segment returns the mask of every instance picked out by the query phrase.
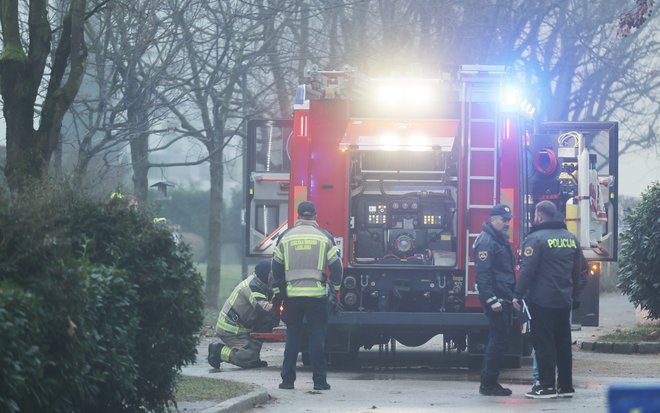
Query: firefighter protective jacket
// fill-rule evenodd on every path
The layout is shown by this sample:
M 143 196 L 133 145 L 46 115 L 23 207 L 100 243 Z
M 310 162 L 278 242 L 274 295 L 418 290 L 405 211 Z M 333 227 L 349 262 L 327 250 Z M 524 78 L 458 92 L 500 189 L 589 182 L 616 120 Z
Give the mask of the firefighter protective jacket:
M 496 301 L 512 301 L 515 284 L 515 264 L 513 250 L 507 238 L 499 231 L 494 228 L 491 223 L 487 221 L 482 224 L 483 230 L 474 243 L 473 247 L 476 270 L 476 282 L 480 300 L 483 308 L 488 310 Z
M 229 297 L 224 304 L 219 315 L 216 326 L 216 331 L 223 331 L 230 334 L 246 334 L 272 321 L 272 316 L 270 312 L 272 308 L 272 304 L 268 300 L 268 285 L 261 281 L 254 273 L 236 286 Z
M 330 234 L 322 230 L 314 220 L 299 219 L 294 226 L 283 233 L 275 247 L 273 261 L 273 272 L 276 294 L 279 289 L 286 288 L 286 297 L 323 297 L 327 295 L 325 270 L 326 266 L 331 266 L 330 281 L 338 292 L 341 283 L 342 275 L 342 265 L 334 265 L 339 259 L 339 250 Z M 282 275 L 281 270 L 282 266 L 284 270 Z
M 586 277 L 588 266 L 576 237 L 566 229 L 564 222 L 550 221 L 534 226 L 523 243 L 522 250 L 518 283 L 515 292 L 516 298 L 526 298 L 528 302 L 547 308 L 570 308 L 586 284 Z

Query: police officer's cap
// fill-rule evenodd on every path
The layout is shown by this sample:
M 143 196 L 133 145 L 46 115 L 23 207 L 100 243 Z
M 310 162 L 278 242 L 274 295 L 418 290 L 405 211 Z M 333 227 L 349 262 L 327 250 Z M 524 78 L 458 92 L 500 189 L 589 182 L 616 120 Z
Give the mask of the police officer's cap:
M 500 216 L 505 219 L 508 220 L 512 218 L 511 208 L 507 205 L 502 204 L 498 204 L 498 205 L 493 206 L 490 213 L 491 216 Z
M 315 207 L 313 203 L 309 201 L 304 201 L 299 204 L 298 209 L 298 214 L 299 216 L 307 218 L 312 217 L 316 215 L 316 211 Z
M 269 260 L 262 260 L 257 263 L 254 268 L 254 271 L 256 275 L 262 282 L 267 283 L 268 281 L 269 274 L 271 270 L 271 261 Z

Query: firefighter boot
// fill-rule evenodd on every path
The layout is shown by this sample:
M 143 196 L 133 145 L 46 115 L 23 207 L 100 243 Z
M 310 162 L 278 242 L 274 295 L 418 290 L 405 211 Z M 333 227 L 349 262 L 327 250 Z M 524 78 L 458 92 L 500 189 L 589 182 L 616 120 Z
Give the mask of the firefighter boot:
M 481 383 L 479 390 L 480 394 L 488 396 L 509 396 L 513 393 L 510 389 L 502 387 L 499 383 L 495 382 L 496 383 Z
M 219 343 L 210 343 L 208 347 L 208 363 L 214 368 L 219 370 L 221 362 L 221 358 L 220 351 L 224 345 Z

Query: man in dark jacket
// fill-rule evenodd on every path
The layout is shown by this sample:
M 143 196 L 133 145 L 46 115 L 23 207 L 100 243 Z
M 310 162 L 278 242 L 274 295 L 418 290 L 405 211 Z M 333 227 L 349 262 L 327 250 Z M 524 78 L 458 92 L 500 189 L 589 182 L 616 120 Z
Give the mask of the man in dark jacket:
M 479 391 L 482 395 L 495 396 L 507 396 L 512 394 L 510 389 L 502 387 L 497 381 L 499 374 L 501 361 L 508 346 L 509 335 L 511 331 L 512 311 L 511 302 L 515 285 L 514 255 L 511 245 L 508 240 L 509 223 L 512 216 L 510 207 L 506 205 L 496 205 L 491 209 L 490 220 L 483 223 L 483 230 L 476 240 L 473 247 L 476 270 L 476 283 L 481 303 L 489 322 L 489 340 L 485 350 L 481 373 L 481 382 Z
M 223 341 L 209 344 L 208 349 L 208 363 L 217 369 L 222 361 L 245 368 L 267 367 L 266 361 L 260 360 L 260 353 L 263 343 L 251 337 L 250 333 L 254 331 L 270 331 L 276 323 L 276 319 L 273 306 L 269 301 L 270 290 L 271 260 L 262 260 L 255 266 L 253 274 L 237 285 L 221 309 L 216 326 L 216 335 Z
M 515 291 L 513 305 L 519 309 L 521 299 L 525 298 L 529 305 L 531 334 L 539 371 L 539 383 L 534 385 L 531 391 L 525 394 L 529 398 L 544 398 L 571 397 L 574 393 L 572 378 L 572 359 L 570 317 L 571 308 L 577 308 L 577 299 L 586 282 L 588 266 L 576 237 L 567 230 L 563 222 L 554 220 L 558 210 L 553 202 L 542 201 L 536 205 L 534 225 L 523 244 L 518 283 Z M 557 371 L 557 383 L 555 383 L 555 371 Z

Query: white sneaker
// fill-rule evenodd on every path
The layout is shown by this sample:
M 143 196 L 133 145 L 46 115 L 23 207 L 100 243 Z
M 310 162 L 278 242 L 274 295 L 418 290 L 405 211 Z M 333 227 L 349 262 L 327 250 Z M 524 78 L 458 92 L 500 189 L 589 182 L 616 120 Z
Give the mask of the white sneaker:
M 550 388 L 543 388 L 540 386 L 533 386 L 531 391 L 525 394 L 525 397 L 535 399 L 550 399 L 557 398 L 557 393 L 556 389 L 552 387 Z

